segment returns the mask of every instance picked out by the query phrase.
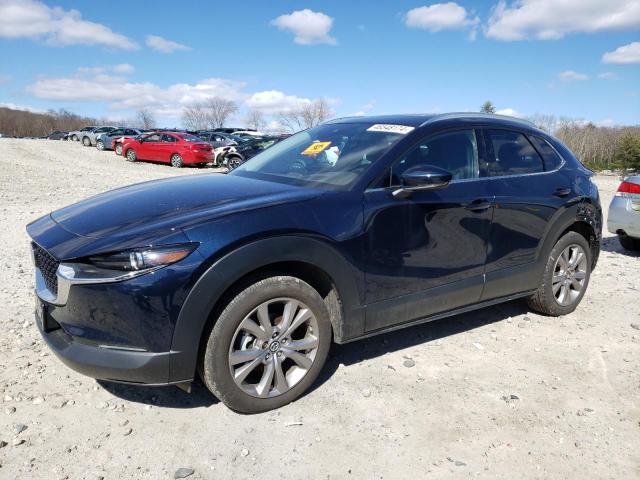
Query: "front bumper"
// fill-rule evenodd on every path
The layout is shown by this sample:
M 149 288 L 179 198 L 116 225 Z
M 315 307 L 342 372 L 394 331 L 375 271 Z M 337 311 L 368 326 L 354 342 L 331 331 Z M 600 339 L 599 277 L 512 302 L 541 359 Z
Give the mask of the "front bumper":
M 628 196 L 616 195 L 612 200 L 609 209 L 607 223 L 608 231 L 615 234 L 621 231 L 631 237 L 640 238 L 640 198 L 633 198 Z
M 189 379 L 171 381 L 169 377 L 171 357 L 179 356 L 179 352 L 152 352 L 117 349 L 110 347 L 83 343 L 69 334 L 49 317 L 48 306 L 39 302 L 36 308 L 36 323 L 43 338 L 49 347 L 54 353 L 65 365 L 81 374 L 94 378 L 124 383 L 131 383 L 149 385 L 164 385 L 184 383 L 193 380 Z

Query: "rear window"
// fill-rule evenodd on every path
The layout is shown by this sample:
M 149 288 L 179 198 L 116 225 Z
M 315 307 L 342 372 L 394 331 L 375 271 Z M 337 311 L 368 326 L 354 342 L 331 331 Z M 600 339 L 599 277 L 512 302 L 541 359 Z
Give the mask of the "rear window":
M 544 139 L 536 136 L 531 135 L 529 138 L 543 159 L 546 171 L 551 171 L 559 168 L 563 161 L 562 159 L 552 146 Z
M 198 143 L 203 142 L 202 138 L 200 138 L 200 137 L 188 134 L 182 134 L 180 135 L 179 135 L 182 139 L 188 142 L 194 142 Z
M 544 171 L 542 160 L 531 144 L 523 134 L 518 132 L 507 130 L 490 129 L 486 131 L 488 155 L 485 174 L 488 176 L 499 176 L 520 175 L 532 173 L 536 173 Z

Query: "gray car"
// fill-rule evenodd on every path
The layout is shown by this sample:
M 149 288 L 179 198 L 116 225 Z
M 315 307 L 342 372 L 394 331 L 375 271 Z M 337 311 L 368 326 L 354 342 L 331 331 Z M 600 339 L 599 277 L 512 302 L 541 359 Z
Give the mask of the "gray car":
M 114 140 L 122 138 L 131 138 L 142 134 L 142 131 L 137 129 L 122 127 L 121 128 L 117 128 L 108 132 L 98 134 L 96 138 L 96 146 L 98 150 L 111 150 L 115 148 L 118 155 L 121 155 L 122 141 L 113 145 Z
M 617 234 L 621 245 L 626 249 L 631 250 L 640 250 L 640 175 L 628 177 L 622 181 L 609 207 L 608 219 L 607 223 L 608 229 L 611 233 Z
M 103 126 L 95 129 L 91 131 L 84 132 L 80 138 L 81 143 L 85 146 L 96 146 L 97 136 L 104 133 L 108 133 L 122 127 L 110 126 Z
M 84 134 L 88 132 L 90 132 L 99 127 L 95 126 L 86 126 L 79 130 L 69 132 L 68 137 L 71 140 L 75 141 L 79 141 Z

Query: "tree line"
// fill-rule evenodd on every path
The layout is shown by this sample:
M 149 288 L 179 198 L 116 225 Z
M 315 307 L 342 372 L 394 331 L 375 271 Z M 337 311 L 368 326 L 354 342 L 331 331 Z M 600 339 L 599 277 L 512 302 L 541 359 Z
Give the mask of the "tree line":
M 584 165 L 596 171 L 623 169 L 640 170 L 640 126 L 598 126 L 591 122 L 545 114 L 536 114 L 525 118 L 540 128 L 550 133 L 562 141 L 576 156 Z M 495 108 L 491 102 L 487 101 L 481 107 L 480 111 L 486 113 L 495 113 Z

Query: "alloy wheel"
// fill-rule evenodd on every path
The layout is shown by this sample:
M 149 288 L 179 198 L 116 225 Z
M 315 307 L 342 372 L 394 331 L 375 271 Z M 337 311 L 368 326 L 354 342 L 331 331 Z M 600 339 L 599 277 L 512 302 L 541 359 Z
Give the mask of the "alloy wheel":
M 117 155 L 121 155 L 122 153 L 122 145 L 120 144 L 116 144 L 115 149 L 115 151 Z
M 319 341 L 319 331 L 317 319 L 313 313 L 304 303 L 292 298 L 277 298 L 262 303 L 248 314 L 237 327 L 229 349 L 228 360 L 231 375 L 236 385 L 249 395 L 260 398 L 271 398 L 284 394 L 301 381 L 312 367 L 318 351 Z
M 579 245 L 573 244 L 566 247 L 559 256 L 556 262 L 552 279 L 552 289 L 554 297 L 557 303 L 562 306 L 568 306 L 574 303 L 580 295 L 584 287 L 587 274 L 587 256 L 585 250 Z

